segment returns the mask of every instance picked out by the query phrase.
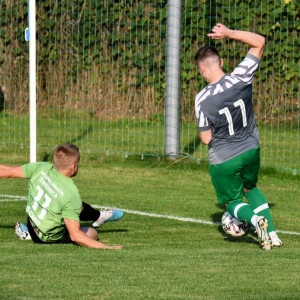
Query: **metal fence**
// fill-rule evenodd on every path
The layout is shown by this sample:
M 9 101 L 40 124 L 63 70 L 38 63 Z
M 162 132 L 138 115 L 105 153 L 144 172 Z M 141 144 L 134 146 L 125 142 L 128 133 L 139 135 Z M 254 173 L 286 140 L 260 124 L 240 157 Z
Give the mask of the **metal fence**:
M 264 35 L 267 41 L 265 53 L 255 82 L 254 93 L 255 108 L 261 136 L 262 165 L 292 170 L 297 173 L 300 169 L 299 144 L 300 113 L 299 78 L 300 73 L 299 40 L 300 23 L 299 3 L 289 0 L 266 3 L 253 1 L 182 1 L 115 1 L 101 0 L 55 1 L 50 0 L 36 4 L 37 106 L 36 132 L 38 159 L 53 149 L 58 143 L 73 142 L 89 154 L 106 155 L 117 153 L 127 157 L 132 155 L 161 157 L 172 152 L 199 162 L 207 158 L 207 148 L 200 143 L 194 115 L 194 97 L 205 84 L 194 65 L 193 57 L 199 46 L 210 43 L 206 35 L 216 22 L 222 22 L 232 28 L 254 31 Z M 2 127 L 0 138 L 0 147 L 29 153 L 30 143 L 29 84 L 29 44 L 25 41 L 24 32 L 29 23 L 27 2 L 6 0 L 0 2 L 1 8 L 0 25 L 0 86 L 4 96 L 0 95 L 0 123 Z M 224 40 L 218 43 L 225 60 L 225 69 L 228 73 L 244 56 L 247 50 L 245 46 Z M 172 54 L 178 55 L 179 66 L 174 65 Z M 178 35 L 177 44 L 180 49 L 174 54 L 176 43 L 173 33 Z M 175 90 L 179 89 L 179 94 L 175 94 L 171 83 L 176 81 Z M 174 8 L 177 12 L 175 18 L 171 13 Z

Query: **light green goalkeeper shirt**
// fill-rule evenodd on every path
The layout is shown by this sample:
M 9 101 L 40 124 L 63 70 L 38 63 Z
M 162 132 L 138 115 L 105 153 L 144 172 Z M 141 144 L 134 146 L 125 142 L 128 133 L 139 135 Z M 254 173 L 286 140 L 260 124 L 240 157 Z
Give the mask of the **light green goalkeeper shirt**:
M 78 190 L 72 179 L 63 175 L 55 169 L 53 164 L 45 162 L 38 162 L 36 163 L 29 163 L 22 166 L 23 171 L 25 178 L 29 178 L 29 192 L 26 210 L 27 214 L 39 230 L 39 237 L 42 241 L 49 242 L 53 242 L 59 240 L 64 234 L 67 229 L 64 223 L 64 218 L 79 221 L 79 216 L 82 206 L 82 201 Z

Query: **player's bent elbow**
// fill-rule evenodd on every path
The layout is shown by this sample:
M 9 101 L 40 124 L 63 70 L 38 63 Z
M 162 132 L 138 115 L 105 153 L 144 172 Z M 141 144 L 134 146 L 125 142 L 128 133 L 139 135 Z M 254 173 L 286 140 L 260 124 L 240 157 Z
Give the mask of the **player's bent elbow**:
M 207 145 L 211 142 L 211 138 L 205 137 L 201 137 L 201 142 L 206 145 Z
M 202 143 L 207 145 L 211 142 L 212 138 L 212 134 L 211 130 L 207 130 L 209 131 L 200 132 L 199 136 L 201 140 Z
M 72 242 L 75 243 L 79 243 L 79 245 L 82 238 L 80 232 L 69 232 L 69 236 Z
M 257 41 L 258 47 L 263 50 L 265 46 L 265 37 L 260 35 L 259 36 L 259 37 Z
M 77 234 L 69 234 L 70 239 L 73 243 L 77 243 L 78 239 L 76 235 Z
M 98 232 L 94 228 L 86 227 L 81 227 L 79 231 L 71 232 L 69 232 L 69 236 L 72 242 L 77 244 L 81 246 L 87 247 L 91 247 L 91 244 L 96 241 L 98 240 Z

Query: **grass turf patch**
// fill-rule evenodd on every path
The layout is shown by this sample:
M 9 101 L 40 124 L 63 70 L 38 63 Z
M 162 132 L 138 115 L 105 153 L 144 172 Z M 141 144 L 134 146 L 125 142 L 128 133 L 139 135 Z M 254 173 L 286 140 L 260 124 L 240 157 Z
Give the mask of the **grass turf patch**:
M 117 222 L 108 223 L 98 229 L 100 240 L 108 244 L 120 244 L 125 246 L 122 251 L 88 249 L 72 245 L 35 245 L 30 241 L 21 241 L 14 234 L 14 225 L 16 221 L 26 221 L 25 201 L 14 201 L 10 198 L 0 197 L 1 212 L 0 221 L 1 248 L 0 265 L 3 275 L 0 280 L 0 290 L 2 299 L 175 299 L 260 299 L 264 298 L 279 299 L 297 299 L 300 289 L 297 278 L 299 270 L 297 264 L 300 246 L 299 234 L 279 234 L 285 246 L 268 251 L 261 251 L 255 234 L 251 232 L 239 239 L 230 238 L 223 233 L 221 227 L 215 224 L 209 225 L 202 221 L 216 222 L 220 220 L 223 210 L 217 203 L 208 173 L 204 168 L 186 165 L 181 168 L 177 165 L 147 163 L 143 166 L 133 161 L 120 162 L 111 160 L 100 163 L 86 161 L 80 168 L 78 176 L 74 179 L 79 188 L 83 200 L 91 204 L 101 206 L 122 208 L 136 213 L 126 212 L 124 218 Z M 294 212 L 298 200 L 293 196 L 299 188 L 299 182 L 292 177 L 283 177 L 271 172 L 261 172 L 259 186 L 269 199 L 276 227 L 280 230 L 300 233 L 300 226 Z M 28 180 L 8 179 L 2 180 L 1 195 L 9 195 L 26 196 Z M 185 222 L 175 218 L 168 220 L 168 216 L 187 218 Z M 200 222 L 188 221 L 192 217 Z M 138 212 L 151 214 L 144 216 Z

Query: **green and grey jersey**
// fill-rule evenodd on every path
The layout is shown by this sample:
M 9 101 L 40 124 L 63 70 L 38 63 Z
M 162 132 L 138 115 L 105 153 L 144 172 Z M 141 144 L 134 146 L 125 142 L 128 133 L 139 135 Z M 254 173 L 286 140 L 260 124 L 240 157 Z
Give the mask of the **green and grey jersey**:
M 195 111 L 200 133 L 212 129 L 212 139 L 209 145 L 209 158 L 211 164 L 218 164 L 228 160 L 246 151 L 257 147 L 259 143 L 259 137 L 254 114 L 252 100 L 252 85 L 254 74 L 258 67 L 259 63 L 259 59 L 249 53 L 245 58 L 234 70 L 230 75 L 223 76 L 217 83 L 208 85 L 199 93 L 195 97 Z
M 82 201 L 79 192 L 72 179 L 63 175 L 55 169 L 53 164 L 45 162 L 39 162 L 35 163 L 29 163 L 22 166 L 23 171 L 25 178 L 29 178 L 29 192 L 26 211 L 32 221 L 39 230 L 39 237 L 42 241 L 49 242 L 53 242 L 59 240 L 67 230 L 64 223 L 64 218 L 79 221 L 79 216 L 82 206 Z

